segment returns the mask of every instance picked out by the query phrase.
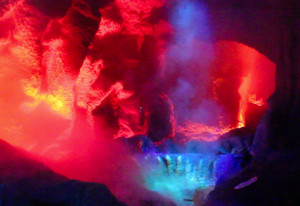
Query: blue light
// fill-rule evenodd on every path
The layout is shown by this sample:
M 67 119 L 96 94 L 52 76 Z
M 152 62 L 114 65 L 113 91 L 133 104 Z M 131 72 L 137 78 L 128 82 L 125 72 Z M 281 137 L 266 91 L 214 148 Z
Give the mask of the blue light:
M 142 173 L 144 177 L 145 185 L 148 189 L 158 192 L 162 195 L 174 200 L 179 205 L 183 205 L 192 204 L 182 201 L 185 199 L 192 199 L 195 190 L 198 189 L 207 190 L 211 190 L 215 183 L 215 179 L 211 172 L 212 172 L 209 168 L 210 164 L 214 162 L 216 158 L 214 156 L 195 154 L 183 153 L 185 154 L 152 154 L 152 158 L 157 160 L 162 163 L 158 165 L 153 164 L 150 157 L 141 164 L 146 165 L 141 167 L 144 168 Z
M 189 43 L 193 38 L 197 38 L 199 37 L 203 39 L 209 39 L 211 33 L 210 32 L 207 16 L 207 8 L 203 5 L 198 2 L 190 0 L 178 0 L 176 5 L 171 15 L 171 22 L 176 31 L 175 40 L 178 43 Z

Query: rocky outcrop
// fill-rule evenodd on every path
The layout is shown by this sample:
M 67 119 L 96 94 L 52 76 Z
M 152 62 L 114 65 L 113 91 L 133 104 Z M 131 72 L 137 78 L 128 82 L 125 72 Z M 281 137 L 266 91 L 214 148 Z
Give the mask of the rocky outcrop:
M 208 206 L 236 206 L 234 205 L 250 206 L 257 205 L 262 206 L 297 205 L 298 203 L 300 178 L 299 177 L 300 168 L 298 163 L 299 161 L 299 156 L 294 153 L 289 153 L 281 154 L 277 153 L 275 154 L 270 154 L 268 160 L 263 162 L 254 162 L 247 168 L 234 177 L 217 185 L 213 191 L 209 194 L 208 199 L 205 205 Z
M 269 108 L 261 120 L 257 128 L 251 151 L 254 156 L 252 163 L 242 171 L 239 175 L 220 184 L 210 194 L 206 205 L 212 206 L 221 205 L 296 205 L 299 194 L 299 177 L 295 174 L 299 173 L 299 166 L 295 163 L 299 161 L 299 154 L 298 150 L 300 143 L 299 137 L 300 131 L 298 126 L 300 121 L 299 105 L 300 95 L 300 60 L 299 56 L 300 44 L 300 24 L 299 11 L 300 5 L 298 1 L 246 1 L 248 2 L 227 1 L 226 5 L 220 1 L 211 1 L 213 22 L 217 39 L 229 39 L 241 42 L 253 47 L 260 51 L 276 63 L 276 88 L 275 92 L 269 99 Z M 252 182 L 247 186 L 236 190 L 237 186 L 250 180 L 256 176 L 256 181 Z
M 240 42 L 252 47 L 264 54 L 276 64 L 276 88 L 275 92 L 269 100 L 269 108 L 259 125 L 255 137 L 252 152 L 261 158 L 266 155 L 269 151 L 290 149 L 299 147 L 299 139 L 300 131 L 297 126 L 300 120 L 299 106 L 300 84 L 299 78 L 300 66 L 299 60 L 300 38 L 299 27 L 300 29 L 299 11 L 300 5 L 298 1 L 261 1 L 253 0 L 245 2 L 243 1 L 229 1 L 225 2 L 218 0 L 206 2 L 208 13 L 211 17 L 212 33 L 212 38 L 214 41 L 221 40 L 232 40 Z
M 245 157 L 250 156 L 250 152 L 254 135 L 251 130 L 246 127 L 242 127 L 244 128 L 237 128 L 230 131 L 220 136 L 218 140 L 219 148 L 218 146 L 218 151 L 223 154 L 228 154 L 228 153 L 232 154 L 236 156 Z
M 112 206 L 125 205 L 117 200 L 105 185 L 94 183 L 88 183 L 74 180 L 70 180 L 65 177 L 55 173 L 44 165 L 31 157 L 24 151 L 16 149 L 3 141 L 0 141 L 0 148 L 1 153 L 0 162 L 0 195 L 1 205 L 14 206 L 35 206 L 58 205 L 70 205 L 68 206 L 83 205 L 95 206 L 102 205 Z

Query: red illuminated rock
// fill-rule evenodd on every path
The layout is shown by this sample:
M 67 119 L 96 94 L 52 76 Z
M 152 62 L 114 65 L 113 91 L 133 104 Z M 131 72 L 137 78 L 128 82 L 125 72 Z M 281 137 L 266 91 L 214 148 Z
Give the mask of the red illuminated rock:
M 223 190 L 216 188 L 215 193 L 229 194 L 229 200 L 222 196 L 221 203 L 235 200 L 230 198 L 238 193 L 243 198 L 247 196 L 242 190 L 236 191 L 226 190 L 227 186 L 237 185 L 255 176 L 257 172 L 264 171 L 257 181 L 249 186 L 251 192 L 255 189 L 262 191 L 273 189 L 258 182 L 262 179 L 266 183 L 271 183 L 277 171 L 272 169 L 278 163 L 280 172 L 284 170 L 284 164 L 281 160 L 287 156 L 279 156 L 273 163 L 269 158 L 271 153 L 297 152 L 300 145 L 299 135 L 300 111 L 300 65 L 299 60 L 300 40 L 299 1 L 261 1 L 257 0 L 243 1 L 223 0 L 197 1 L 189 7 L 180 1 L 149 0 L 145 1 L 117 0 L 113 1 L 71 0 L 52 1 L 32 0 L 0 1 L 0 79 L 2 83 L 0 87 L 0 131 L 3 138 L 14 144 L 47 156 L 56 157 L 55 153 L 43 153 L 51 141 L 54 148 L 63 148 L 67 145 L 61 142 L 73 142 L 70 134 L 81 109 L 84 114 L 85 127 L 95 128 L 97 133 L 109 133 L 108 139 L 121 136 L 129 137 L 138 134 L 148 135 L 153 141 L 158 142 L 167 137 L 173 137 L 175 119 L 187 138 L 216 139 L 219 133 L 234 127 L 247 126 L 254 130 L 263 112 L 260 99 L 266 106 L 266 100 L 273 91 L 273 79 L 274 69 L 266 69 L 276 67 L 276 85 L 275 92 L 268 101 L 268 109 L 258 125 L 251 150 L 255 161 L 246 171 L 252 174 L 232 184 L 225 185 Z M 232 44 L 220 46 L 219 62 L 208 64 L 210 47 L 219 47 L 212 43 L 230 40 Z M 199 6 L 196 18 L 189 22 L 185 19 L 193 14 L 195 5 Z M 292 182 L 285 174 L 279 178 L 279 184 L 286 188 L 285 180 Z M 84 140 L 88 143 L 90 131 L 87 136 L 82 128 L 80 143 Z M 33 123 L 36 113 L 42 116 L 41 122 Z M 252 111 L 247 102 L 255 103 L 259 108 Z M 281 189 L 276 186 L 276 192 L 269 197 L 276 197 Z M 266 162 L 266 166 L 256 167 L 259 161 Z M 180 11 L 186 14 L 181 17 L 173 12 Z M 32 171 L 25 168 L 24 172 L 30 176 Z M 209 91 L 201 84 L 210 85 Z M 40 105 L 46 105 L 46 109 L 40 110 Z M 235 139 L 230 144 L 234 145 L 240 138 Z M 70 122 L 67 130 L 64 122 Z M 296 167 L 291 161 L 288 167 Z M 210 67 L 214 67 L 215 71 L 211 73 Z M 58 114 L 52 119 L 51 113 Z M 101 126 L 101 131 L 97 129 L 97 124 Z M 267 177 L 268 169 L 272 175 Z M 54 127 L 57 122 L 61 127 Z M 226 152 L 233 152 L 229 147 Z M 201 29 L 194 31 L 200 25 Z M 247 111 L 252 114 L 247 117 Z

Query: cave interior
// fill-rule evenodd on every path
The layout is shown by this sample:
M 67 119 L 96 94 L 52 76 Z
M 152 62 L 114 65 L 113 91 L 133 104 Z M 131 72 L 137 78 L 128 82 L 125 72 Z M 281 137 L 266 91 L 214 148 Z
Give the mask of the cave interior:
M 66 206 L 132 205 L 137 206 L 255 206 L 298 205 L 300 194 L 300 29 L 300 4 L 297 0 L 104 0 L 0 0 L 0 7 L 0 178 L 0 205 L 17 206 Z

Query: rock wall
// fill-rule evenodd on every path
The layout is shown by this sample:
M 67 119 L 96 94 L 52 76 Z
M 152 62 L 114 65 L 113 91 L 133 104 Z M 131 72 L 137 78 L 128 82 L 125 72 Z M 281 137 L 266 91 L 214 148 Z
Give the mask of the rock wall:
M 259 124 L 255 137 L 252 152 L 257 155 L 267 155 L 268 151 L 290 149 L 299 147 L 299 141 L 300 131 L 298 127 L 300 119 L 299 107 L 300 89 L 299 91 L 300 81 L 300 61 L 299 57 L 300 43 L 300 15 L 299 11 L 300 7 L 300 3 L 296 1 L 258 1 L 254 0 L 250 1 L 222 1 L 216 0 L 207 2 L 211 25 L 213 29 L 213 41 L 224 40 L 232 40 L 240 42 L 252 47 L 264 54 L 276 64 L 276 89 L 273 95 L 269 99 L 269 108 Z

